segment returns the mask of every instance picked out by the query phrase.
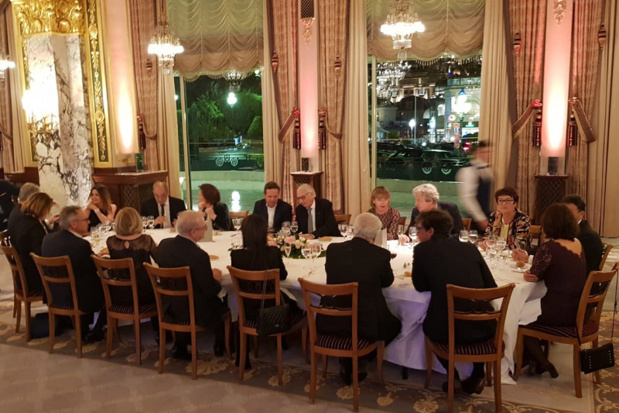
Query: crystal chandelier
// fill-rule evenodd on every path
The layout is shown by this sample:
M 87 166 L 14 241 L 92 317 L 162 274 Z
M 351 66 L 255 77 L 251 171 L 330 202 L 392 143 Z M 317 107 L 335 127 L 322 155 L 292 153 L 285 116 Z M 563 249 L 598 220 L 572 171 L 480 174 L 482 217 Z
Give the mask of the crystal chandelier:
M 398 54 L 398 59 L 403 61 L 406 57 L 406 49 L 410 48 L 412 44 L 411 38 L 414 33 L 419 32 L 425 32 L 425 25 L 420 21 L 417 14 L 414 9 L 405 3 L 405 0 L 396 0 L 395 5 L 395 10 L 388 14 L 386 21 L 381 26 L 380 30 L 383 34 L 391 36 L 393 40 L 393 49 L 400 50 Z
M 404 78 L 411 66 L 408 62 L 387 62 L 383 63 L 379 63 L 377 70 L 377 97 L 381 100 L 388 100 L 395 101 L 397 97 L 400 87 L 399 83 L 402 78 Z
M 157 54 L 159 65 L 166 69 L 166 74 L 169 74 L 173 65 L 175 55 L 182 53 L 184 49 L 178 38 L 171 33 L 167 19 L 166 0 L 161 0 L 161 8 L 159 18 L 159 22 L 151 39 L 148 46 L 148 54 Z

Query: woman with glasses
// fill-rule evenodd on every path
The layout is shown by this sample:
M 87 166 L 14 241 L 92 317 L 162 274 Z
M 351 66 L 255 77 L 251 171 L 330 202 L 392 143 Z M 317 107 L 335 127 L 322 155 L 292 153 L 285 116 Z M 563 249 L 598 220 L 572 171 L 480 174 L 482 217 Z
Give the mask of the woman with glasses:
M 485 232 L 486 237 L 493 235 L 498 239 L 505 240 L 508 248 L 511 250 L 519 250 L 530 251 L 530 220 L 528 216 L 517 208 L 519 197 L 514 188 L 506 187 L 495 192 L 496 210 L 492 212 L 489 218 L 489 222 Z

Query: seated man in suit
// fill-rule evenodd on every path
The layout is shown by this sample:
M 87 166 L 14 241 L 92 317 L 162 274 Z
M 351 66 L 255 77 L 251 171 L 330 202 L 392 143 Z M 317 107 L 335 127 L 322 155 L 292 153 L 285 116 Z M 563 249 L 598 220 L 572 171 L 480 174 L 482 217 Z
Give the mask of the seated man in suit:
M 88 315 L 82 317 L 82 333 L 86 343 L 103 340 L 104 336 L 103 328 L 106 322 L 103 291 L 94 263 L 91 258 L 92 250 L 89 242 L 82 238 L 88 233 L 89 220 L 87 211 L 77 206 L 66 206 L 61 210 L 59 220 L 59 231 L 45 235 L 42 243 L 41 252 L 43 257 L 53 257 L 69 255 L 75 277 L 78 305 L 81 310 L 88 314 L 100 311 L 99 316 L 93 330 L 88 333 L 88 325 L 93 316 Z M 73 306 L 70 289 L 63 285 L 50 285 L 54 306 Z
M 604 246 L 598 233 L 596 233 L 588 222 L 584 219 L 585 215 L 585 202 L 579 195 L 567 195 L 561 202 L 565 204 L 570 210 L 578 222 L 579 231 L 577 237 L 581 244 L 584 252 L 586 263 L 586 270 L 588 275 L 592 271 L 598 271 L 602 259 Z
M 19 193 L 19 188 L 13 185 L 7 180 L 0 180 L 0 231 L 5 230 L 7 227 L 8 220 L 11 213 L 14 207 L 13 197 L 17 197 Z
M 156 228 L 169 228 L 174 226 L 179 213 L 187 209 L 183 200 L 169 196 L 169 190 L 167 184 L 161 181 L 158 181 L 153 184 L 153 197 L 143 202 L 140 209 L 141 216 L 151 216 L 156 217 L 154 222 Z
M 310 239 L 325 236 L 341 236 L 338 227 L 332 207 L 332 203 L 325 199 L 316 198 L 316 194 L 314 188 L 308 184 L 303 184 L 297 188 L 297 195 L 299 202 L 295 210 L 296 218 L 299 228 L 299 232 L 304 234 L 305 237 Z
M 390 262 L 390 254 L 388 250 L 374 245 L 374 239 L 382 227 L 381 221 L 374 215 L 370 213 L 362 213 L 354 220 L 354 239 L 344 242 L 330 244 L 326 252 L 326 262 L 327 284 L 341 284 L 353 282 L 358 282 L 358 337 L 371 341 L 385 341 L 385 345 L 391 342 L 399 333 L 401 329 L 401 321 L 391 313 L 382 292 L 382 288 L 388 287 L 395 281 Z M 318 330 L 326 334 L 349 337 L 352 333 L 350 317 L 324 317 L 317 315 Z M 340 362 L 342 366 L 341 373 L 342 379 L 349 385 L 351 381 L 352 367 L 351 358 L 342 358 Z M 350 297 L 338 297 L 343 302 L 334 303 L 337 307 L 349 308 L 351 304 Z M 360 364 L 360 371 L 359 378 L 364 379 L 367 375 Z M 328 304 L 323 301 L 323 305 Z
M 431 184 L 423 184 L 414 188 L 412 192 L 415 198 L 415 206 L 412 211 L 410 224 L 408 228 L 415 225 L 415 221 L 420 213 L 437 209 L 446 211 L 452 217 L 453 223 L 453 227 L 451 230 L 451 236 L 457 237 L 460 231 L 464 228 L 461 216 L 457 205 L 449 202 L 439 202 L 439 194 L 437 188 Z M 407 228 L 407 234 L 409 233 Z
M 257 201 L 254 206 L 253 215 L 260 215 L 267 223 L 268 232 L 278 232 L 281 228 L 283 222 L 292 221 L 292 206 L 279 198 L 280 194 L 280 186 L 275 182 L 271 181 L 266 183 L 264 189 L 264 199 Z
M 212 269 L 209 255 L 198 246 L 197 242 L 202 239 L 207 228 L 203 215 L 199 212 L 193 211 L 185 211 L 179 214 L 176 227 L 178 233 L 177 237 L 164 239 L 158 246 L 158 265 L 163 268 L 190 266 L 194 297 L 196 322 L 200 327 L 215 329 L 215 344 L 214 349 L 216 357 L 224 354 L 224 325 L 222 319 L 223 314 L 228 311 L 225 291 L 220 284 L 222 273 L 220 269 Z M 188 301 L 184 299 L 172 300 L 179 297 L 169 297 L 163 303 L 166 319 L 173 322 L 189 321 Z M 189 334 L 181 334 L 177 333 L 175 345 L 172 349 L 172 356 L 181 359 L 192 359 L 187 350 L 187 345 L 189 341 Z

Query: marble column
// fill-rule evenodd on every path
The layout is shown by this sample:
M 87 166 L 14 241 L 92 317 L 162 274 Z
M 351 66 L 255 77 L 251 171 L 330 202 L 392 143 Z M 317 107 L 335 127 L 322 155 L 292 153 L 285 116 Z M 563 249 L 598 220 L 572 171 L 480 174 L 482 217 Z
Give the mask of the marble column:
M 39 178 L 41 189 L 48 193 L 62 206 L 68 204 L 86 205 L 92 180 L 92 166 L 93 160 L 86 78 L 82 39 L 78 34 L 61 35 L 51 34 L 37 34 L 25 39 L 28 55 L 28 75 L 30 96 L 33 101 L 26 110 L 30 112 L 30 123 L 39 122 L 36 129 L 31 126 L 31 134 L 36 133 L 35 149 L 38 161 Z

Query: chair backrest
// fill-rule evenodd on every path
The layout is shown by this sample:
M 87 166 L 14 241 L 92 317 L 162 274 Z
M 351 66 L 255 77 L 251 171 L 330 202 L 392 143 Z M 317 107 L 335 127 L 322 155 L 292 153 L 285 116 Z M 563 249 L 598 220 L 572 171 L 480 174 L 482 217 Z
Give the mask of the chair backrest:
M 464 229 L 469 230 L 471 229 L 472 218 L 462 218 L 462 221 Z
M 603 266 L 604 268 L 605 263 L 610 252 L 613 247 L 613 245 L 607 243 L 603 243 L 603 252 L 602 259 L 600 262 L 599 271 L 603 271 Z
M 531 238 L 531 245 L 533 246 L 537 246 L 541 245 L 542 241 L 542 236 L 543 232 L 541 226 L 542 225 L 530 225 L 529 230 Z
M 29 295 L 27 282 L 25 277 L 25 273 L 19 256 L 14 247 L 10 245 L 6 245 L 3 241 L 1 244 L 0 242 L 0 247 L 4 253 L 9 264 L 12 273 L 14 289 L 16 291 L 20 290 L 17 286 L 18 286 L 17 279 L 19 279 L 19 284 L 21 287 L 21 291 L 24 297 L 26 297 Z
M 48 307 L 52 307 L 54 298 L 50 289 L 50 284 L 69 284 L 71 291 L 74 310 L 79 310 L 75 278 L 71 262 L 70 257 L 66 255 L 55 257 L 41 257 L 32 252 L 30 254 L 33 259 L 41 277 L 46 294 Z
M 262 300 L 275 300 L 276 305 L 280 305 L 281 296 L 280 291 L 280 278 L 279 269 L 274 269 L 255 271 L 242 270 L 231 266 L 226 266 L 230 274 L 237 299 L 239 314 L 239 318 L 242 322 L 246 319 L 245 304 L 245 299 Z M 263 284 L 266 279 L 267 285 L 272 283 L 273 289 L 268 288 L 263 294 Z M 247 288 L 254 283 L 257 288 L 255 289 Z
M 132 258 L 114 259 L 102 258 L 92 254 L 91 256 L 97 269 L 97 272 L 102 284 L 107 310 L 114 305 L 112 296 L 110 292 L 110 286 L 121 288 L 131 288 L 132 292 L 134 311 L 134 315 L 139 315 L 138 306 L 139 308 L 137 281 L 134 264 Z
M 156 267 L 144 261 L 144 265 L 151 281 L 156 300 L 159 318 L 160 322 L 165 322 L 165 315 L 163 312 L 162 297 L 186 297 L 188 301 L 191 326 L 195 326 L 195 313 L 193 289 L 190 266 L 171 268 L 164 268 Z
M 229 215 L 231 219 L 234 218 L 244 218 L 248 216 L 249 214 L 249 210 L 241 210 L 243 211 L 233 212 L 229 212 Z
M 336 214 L 335 217 L 337 223 L 340 224 L 344 224 L 348 225 L 350 224 L 351 214 Z
M 317 339 L 316 320 L 316 315 L 320 314 L 332 317 L 351 317 L 352 345 L 353 352 L 357 352 L 358 340 L 358 330 L 357 326 L 358 306 L 358 283 L 334 284 L 325 285 L 313 283 L 301 278 L 298 279 L 301 286 L 308 318 L 308 322 L 310 333 L 310 342 L 313 346 Z M 346 308 L 328 307 L 321 303 L 315 306 L 312 302 L 312 295 L 320 297 L 320 303 L 323 297 L 332 297 L 335 304 L 337 301 L 337 297 L 346 296 L 350 296 L 352 303 L 351 308 Z
M 449 347 L 450 357 L 453 357 L 455 346 L 455 324 L 456 320 L 479 322 L 493 320 L 497 321 L 495 336 L 495 344 L 497 351 L 501 352 L 505 319 L 509 303 L 515 284 L 512 283 L 496 288 L 469 288 L 461 287 L 450 284 L 446 286 L 447 291 L 448 311 Z M 455 309 L 455 299 L 469 301 L 478 304 L 482 302 L 490 304 L 491 300 L 502 299 L 499 310 L 490 310 L 491 306 L 488 304 L 488 310 L 482 309 L 477 304 L 475 310 L 468 312 L 459 311 Z
M 10 245 L 10 237 L 8 233 L 8 230 L 2 230 L 4 231 L 0 231 L 0 245 L 2 246 L 6 246 Z
M 589 274 L 580 299 L 576 321 L 576 325 L 579 337 L 582 339 L 583 326 L 586 324 L 591 327 L 590 331 L 598 331 L 600 318 L 605 298 L 612 280 L 619 267 L 616 263 L 614 267 L 610 272 L 593 271 Z
M 398 225 L 400 225 L 405 226 L 407 218 L 406 216 L 400 216 L 400 218 L 398 220 Z

